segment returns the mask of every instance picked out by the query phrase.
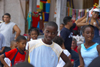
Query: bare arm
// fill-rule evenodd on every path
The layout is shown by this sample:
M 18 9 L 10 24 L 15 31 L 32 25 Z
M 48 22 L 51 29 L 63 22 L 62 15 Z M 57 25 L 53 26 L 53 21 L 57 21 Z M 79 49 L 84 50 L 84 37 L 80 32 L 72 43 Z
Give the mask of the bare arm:
M 68 57 L 62 52 L 60 56 L 66 64 L 65 65 L 64 67 L 71 67 L 71 63 Z
M 26 52 L 25 61 L 28 62 L 28 58 L 29 52 L 29 47 L 28 45 L 28 50 L 26 50 Z
M 13 29 L 16 33 L 15 39 L 18 39 L 16 38 L 20 35 L 21 31 L 17 25 L 16 24 L 13 28 Z
M 77 48 L 78 52 L 80 61 L 80 65 L 77 67 L 84 67 L 84 62 L 80 52 L 81 46 L 78 46 L 78 50 Z
M 2 47 L 2 50 L 0 50 L 0 53 L 4 53 L 3 52 L 5 48 L 6 47 Z
M 97 50 L 100 57 L 100 45 L 97 45 Z
M 2 64 L 4 64 L 5 67 L 9 67 L 5 61 L 4 60 L 4 54 L 0 55 L 0 60 Z
M 29 53 L 27 49 L 26 52 L 25 61 L 28 62 L 28 57 Z

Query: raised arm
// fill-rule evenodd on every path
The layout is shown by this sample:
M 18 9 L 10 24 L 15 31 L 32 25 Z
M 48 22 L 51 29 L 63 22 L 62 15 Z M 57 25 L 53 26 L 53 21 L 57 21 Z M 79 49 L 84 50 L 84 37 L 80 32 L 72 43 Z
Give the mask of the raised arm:
M 80 48 L 81 50 L 81 46 L 78 46 L 78 50 L 77 48 L 78 52 L 80 61 L 80 65 L 77 67 L 84 67 L 84 63 L 83 59 L 81 55 Z
M 67 56 L 62 52 L 60 56 L 66 64 L 65 65 L 64 67 L 71 67 L 71 62 Z
M 86 18 L 82 19 L 84 20 L 79 21 L 75 21 L 76 25 L 76 26 L 81 27 L 79 26 L 89 25 L 89 22 L 86 22 Z
M 16 24 L 13 28 L 13 29 L 16 33 L 15 39 L 20 35 L 21 31 L 17 25 Z

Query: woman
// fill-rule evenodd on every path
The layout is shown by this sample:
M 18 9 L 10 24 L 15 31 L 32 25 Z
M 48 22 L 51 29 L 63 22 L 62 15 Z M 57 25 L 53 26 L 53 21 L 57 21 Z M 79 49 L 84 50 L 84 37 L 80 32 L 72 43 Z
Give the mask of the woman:
M 98 18 L 100 11 L 99 9 L 95 8 L 92 13 L 92 17 L 88 18 L 87 20 L 86 16 L 87 18 L 87 14 L 84 14 L 86 15 L 76 21 L 76 23 L 84 23 L 84 25 L 80 25 L 80 26 L 89 25 L 89 24 L 94 26 L 95 30 L 94 31 L 95 34 L 94 35 L 93 42 L 96 42 L 100 44 L 100 38 L 99 34 L 100 26 L 100 20 Z M 86 23 L 86 21 L 87 21 L 87 22 Z

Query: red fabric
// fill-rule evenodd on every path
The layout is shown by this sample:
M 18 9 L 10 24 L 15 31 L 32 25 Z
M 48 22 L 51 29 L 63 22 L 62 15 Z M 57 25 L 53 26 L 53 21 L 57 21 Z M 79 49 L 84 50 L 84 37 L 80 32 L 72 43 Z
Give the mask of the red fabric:
M 40 17 L 37 12 L 33 12 L 32 19 L 32 27 L 38 28 L 37 27 L 38 23 L 40 19 Z
M 77 45 L 76 48 L 73 50 L 78 53 L 77 49 L 78 47 Z
M 73 30 L 78 30 L 78 29 L 77 25 Z M 75 22 L 74 20 L 73 23 Z
M 25 61 L 25 57 L 26 53 L 25 50 L 23 54 L 21 54 L 17 48 L 14 49 L 7 52 L 5 52 L 5 57 L 9 58 L 11 61 L 11 66 L 21 62 L 24 62 Z M 17 52 L 18 52 L 18 53 L 17 54 Z M 15 64 L 12 64 L 13 63 Z
M 77 49 L 78 47 L 77 45 L 76 48 L 73 50 L 78 53 Z M 71 62 L 75 60 L 71 59 Z

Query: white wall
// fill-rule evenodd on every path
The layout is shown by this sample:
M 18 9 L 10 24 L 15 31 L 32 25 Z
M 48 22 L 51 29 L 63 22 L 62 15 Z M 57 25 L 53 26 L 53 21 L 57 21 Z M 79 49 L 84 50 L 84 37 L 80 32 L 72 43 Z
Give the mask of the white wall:
M 24 34 L 25 30 L 25 22 L 21 9 L 20 5 L 20 1 L 18 0 L 1 0 L 0 3 L 0 19 L 1 21 L 1 16 L 5 13 L 10 13 L 11 15 L 11 21 L 17 24 L 18 26 L 21 30 L 21 34 Z M 21 0 L 22 6 L 23 6 L 24 16 L 25 14 L 25 0 Z M 4 3 L 2 2 L 5 1 Z M 2 5 L 5 4 L 4 6 Z
M 74 8 L 77 9 L 82 9 L 83 7 L 83 0 L 73 0 Z

